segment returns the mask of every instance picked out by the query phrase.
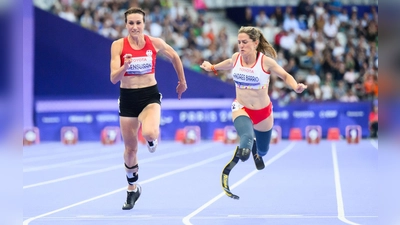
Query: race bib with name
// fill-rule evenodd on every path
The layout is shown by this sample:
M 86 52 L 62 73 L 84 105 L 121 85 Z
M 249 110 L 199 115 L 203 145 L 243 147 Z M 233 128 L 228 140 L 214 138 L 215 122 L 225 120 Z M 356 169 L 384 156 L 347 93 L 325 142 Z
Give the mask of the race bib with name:
M 152 66 L 153 68 L 152 61 L 152 57 L 135 57 L 131 59 L 133 60 L 132 61 L 129 66 L 129 67 L 126 72 L 129 75 L 139 75 L 148 74 L 152 72 Z

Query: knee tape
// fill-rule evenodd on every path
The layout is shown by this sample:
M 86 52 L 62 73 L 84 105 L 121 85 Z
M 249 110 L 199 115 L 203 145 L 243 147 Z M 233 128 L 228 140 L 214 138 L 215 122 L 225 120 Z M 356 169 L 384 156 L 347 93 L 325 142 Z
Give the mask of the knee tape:
M 134 165 L 136 166 L 130 167 L 125 164 L 125 167 L 130 170 L 132 170 L 131 172 L 127 172 L 127 175 L 126 176 L 128 184 L 132 185 L 135 184 L 138 179 L 138 164 Z
M 265 156 L 267 153 L 269 149 L 270 141 L 271 139 L 272 129 L 264 132 L 255 130 L 254 131 L 257 143 L 257 151 L 258 155 L 263 156 Z
M 249 117 L 245 116 L 238 116 L 234 121 L 234 126 L 240 138 L 240 141 L 239 148 L 253 149 L 252 148 L 254 138 L 254 134 L 253 125 Z

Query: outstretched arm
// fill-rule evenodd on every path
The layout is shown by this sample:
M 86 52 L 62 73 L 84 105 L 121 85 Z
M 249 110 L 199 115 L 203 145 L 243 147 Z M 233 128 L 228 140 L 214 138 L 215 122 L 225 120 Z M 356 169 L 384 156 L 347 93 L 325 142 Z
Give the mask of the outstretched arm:
M 293 77 L 292 75 L 288 73 L 274 60 L 268 57 L 264 57 L 263 62 L 265 68 L 269 68 L 272 74 L 276 74 L 278 76 L 283 80 L 284 80 L 287 85 L 291 87 L 294 91 L 298 93 L 302 93 L 306 88 L 307 90 L 307 85 L 305 85 L 302 83 L 297 83 L 297 82 Z
M 238 55 L 238 53 L 234 53 L 236 54 L 233 54 L 232 58 L 227 59 L 217 64 L 213 65 L 210 62 L 206 61 L 205 61 L 199 66 L 203 69 L 207 71 L 213 71 L 215 74 L 217 70 L 229 70 L 233 68 L 233 63 L 236 59 Z
M 159 38 L 150 37 L 153 43 L 153 44 L 160 53 L 170 60 L 177 74 L 178 80 L 178 86 L 176 87 L 176 91 L 178 94 L 178 99 L 182 99 L 181 98 L 182 93 L 186 91 L 187 87 L 186 79 L 184 74 L 183 65 L 179 56 L 175 50 L 163 40 Z

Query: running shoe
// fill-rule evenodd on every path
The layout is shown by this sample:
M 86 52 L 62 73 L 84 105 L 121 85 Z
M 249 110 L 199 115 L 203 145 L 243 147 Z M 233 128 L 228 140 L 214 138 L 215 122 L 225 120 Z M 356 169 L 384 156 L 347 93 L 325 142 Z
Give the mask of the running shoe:
M 157 139 L 154 140 L 149 142 L 148 140 L 147 142 L 147 146 L 150 153 L 154 153 L 156 150 L 158 143 Z
M 125 210 L 129 210 L 133 208 L 136 202 L 139 198 L 141 194 L 142 190 L 141 186 L 139 184 L 135 184 L 137 185 L 137 191 L 135 192 L 131 191 L 127 191 L 127 197 L 126 201 L 123 206 L 122 209 Z

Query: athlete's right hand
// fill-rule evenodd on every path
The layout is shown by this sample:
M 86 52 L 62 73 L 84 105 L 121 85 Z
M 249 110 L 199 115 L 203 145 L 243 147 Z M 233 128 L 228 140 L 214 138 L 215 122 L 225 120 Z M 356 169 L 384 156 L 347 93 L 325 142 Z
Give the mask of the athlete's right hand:
M 123 65 L 125 69 L 128 69 L 129 67 L 129 65 L 132 61 L 132 54 L 126 54 L 123 56 L 124 60 L 124 65 Z
M 184 93 L 187 89 L 187 85 L 185 81 L 185 83 L 180 83 L 182 82 L 178 81 L 178 84 L 176 88 L 176 92 L 178 93 L 178 98 L 180 101 L 183 91 Z
M 211 68 L 212 64 L 210 62 L 206 61 L 205 61 L 200 65 L 200 69 L 201 68 L 207 71 L 211 71 Z

